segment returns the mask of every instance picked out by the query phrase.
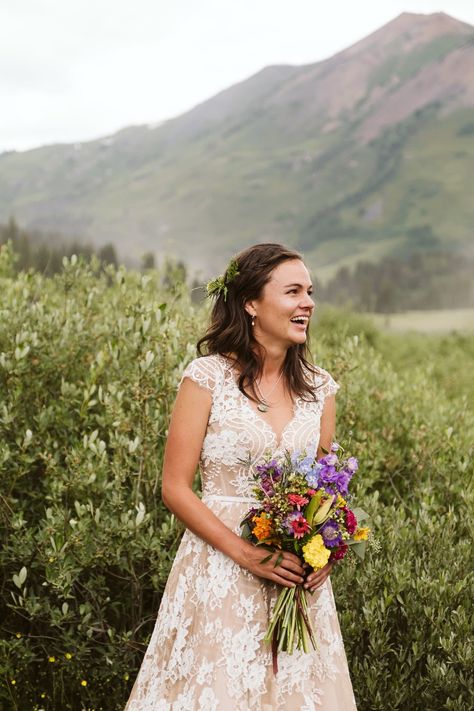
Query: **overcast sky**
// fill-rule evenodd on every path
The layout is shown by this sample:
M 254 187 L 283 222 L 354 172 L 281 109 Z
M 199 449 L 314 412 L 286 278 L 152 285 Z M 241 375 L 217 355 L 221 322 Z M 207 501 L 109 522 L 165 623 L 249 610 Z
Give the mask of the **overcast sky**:
M 428 13 L 442 11 L 474 25 L 474 0 L 186 0 L 0 0 L 0 150 L 21 150 L 47 143 L 83 141 L 106 135 L 131 124 L 155 123 L 181 113 L 225 88 L 272 64 L 305 64 L 323 59 L 357 41 L 404 11 Z

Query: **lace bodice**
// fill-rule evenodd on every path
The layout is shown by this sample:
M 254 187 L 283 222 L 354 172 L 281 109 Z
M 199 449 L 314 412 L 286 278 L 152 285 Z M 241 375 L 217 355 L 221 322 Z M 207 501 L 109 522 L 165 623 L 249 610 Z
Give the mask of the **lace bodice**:
M 325 398 L 335 393 L 339 387 L 325 370 L 319 369 L 319 374 L 314 376 L 317 400 L 309 402 L 297 397 L 294 404 L 293 416 L 284 428 L 279 442 L 273 428 L 255 411 L 250 402 L 239 390 L 234 369 L 227 359 L 220 355 L 210 355 L 195 359 L 184 370 L 181 380 L 188 377 L 212 394 L 212 402 L 207 429 L 200 456 L 203 498 L 208 495 L 239 496 L 251 496 L 252 479 L 249 475 L 249 469 L 238 460 L 260 461 L 267 450 L 276 455 L 283 453 L 285 449 L 293 451 L 305 449 L 309 455 L 315 455 L 319 441 L 320 429 L 320 420 Z

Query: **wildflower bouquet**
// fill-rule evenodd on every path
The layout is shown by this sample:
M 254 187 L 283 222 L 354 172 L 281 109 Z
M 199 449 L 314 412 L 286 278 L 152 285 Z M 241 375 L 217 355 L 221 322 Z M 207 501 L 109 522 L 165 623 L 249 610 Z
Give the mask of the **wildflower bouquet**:
M 368 514 L 359 508 L 351 509 L 348 504 L 349 497 L 348 488 L 351 478 L 359 467 L 356 457 L 343 458 L 343 448 L 334 442 L 330 451 L 318 461 L 304 453 L 287 453 L 279 460 L 267 457 L 263 463 L 255 467 L 255 484 L 253 492 L 260 505 L 251 509 L 241 523 L 243 537 L 258 545 L 265 547 L 270 553 L 261 562 L 270 561 L 275 551 L 279 552 L 274 565 L 278 566 L 282 559 L 282 551 L 289 551 L 301 557 L 315 570 L 323 568 L 329 561 L 342 560 L 350 550 L 363 559 L 371 528 L 360 524 L 368 519 Z M 291 654 L 295 648 L 309 652 L 310 644 L 316 649 L 316 640 L 309 616 L 305 589 L 300 585 L 290 588 L 283 588 L 275 604 L 265 641 L 272 644 L 275 671 L 277 651 L 285 651 Z

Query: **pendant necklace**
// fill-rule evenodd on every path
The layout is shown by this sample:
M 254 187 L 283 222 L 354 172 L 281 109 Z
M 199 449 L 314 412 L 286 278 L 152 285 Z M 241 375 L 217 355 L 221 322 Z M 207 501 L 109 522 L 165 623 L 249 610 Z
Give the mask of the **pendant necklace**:
M 259 402 L 257 408 L 260 412 L 264 413 L 268 411 L 270 406 L 268 403 L 268 396 L 272 394 L 281 379 L 283 374 L 283 369 L 269 393 L 265 397 L 259 387 L 255 381 L 255 388 L 259 397 Z

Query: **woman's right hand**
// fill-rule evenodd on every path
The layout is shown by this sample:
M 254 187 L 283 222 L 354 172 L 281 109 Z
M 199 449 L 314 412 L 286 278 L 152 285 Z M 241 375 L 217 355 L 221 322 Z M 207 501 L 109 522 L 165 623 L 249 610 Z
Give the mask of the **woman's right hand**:
M 301 561 L 295 554 L 284 551 L 278 551 L 273 554 L 271 558 L 264 563 L 261 562 L 270 555 L 265 549 L 249 544 L 248 548 L 245 552 L 245 560 L 241 565 L 255 575 L 269 580 L 285 587 L 293 587 L 297 584 L 303 584 L 305 571 Z M 283 556 L 280 562 L 275 568 L 275 562 L 279 556 Z

